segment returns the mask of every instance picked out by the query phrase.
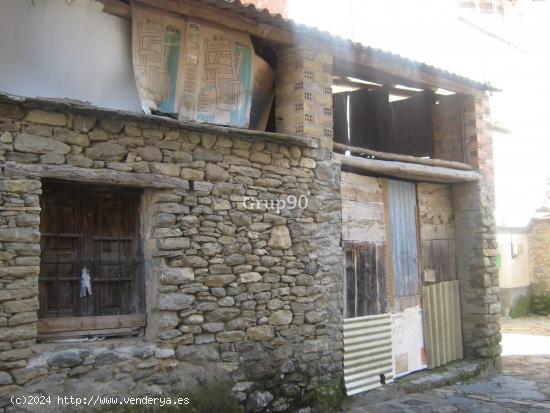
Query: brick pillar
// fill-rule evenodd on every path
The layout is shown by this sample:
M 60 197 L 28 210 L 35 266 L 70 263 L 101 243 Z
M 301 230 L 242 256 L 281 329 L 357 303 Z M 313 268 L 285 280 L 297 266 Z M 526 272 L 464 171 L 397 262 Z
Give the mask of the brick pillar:
M 277 63 L 275 73 L 275 82 L 276 86 L 275 97 L 276 124 L 277 132 L 319 138 L 322 148 L 332 149 L 333 122 L 332 117 L 332 56 L 312 47 L 302 45 L 294 47 L 283 46 L 277 52 Z
M 461 284 L 461 299 L 464 343 L 465 357 L 477 357 L 490 358 L 499 356 L 501 350 L 500 343 L 501 339 L 499 319 L 500 310 L 498 272 L 495 261 L 498 254 L 494 216 L 494 187 L 492 142 L 490 126 L 490 114 L 487 96 L 477 97 L 465 96 L 462 107 L 463 112 L 466 153 L 466 161 L 477 169 L 483 177 L 479 182 L 453 185 L 453 194 L 455 209 L 456 246 L 458 278 Z

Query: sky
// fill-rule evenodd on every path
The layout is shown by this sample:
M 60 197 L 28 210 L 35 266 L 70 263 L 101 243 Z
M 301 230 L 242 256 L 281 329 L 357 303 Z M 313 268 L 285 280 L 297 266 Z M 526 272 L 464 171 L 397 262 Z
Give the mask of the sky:
M 536 209 L 545 203 L 546 184 L 550 169 L 550 133 L 544 122 L 550 118 L 550 106 L 546 101 L 550 94 L 548 75 L 550 71 L 550 1 L 517 0 L 504 16 L 482 14 L 458 9 L 456 1 L 450 0 L 313 0 L 288 0 L 289 17 L 298 22 L 317 27 L 343 37 L 439 67 L 479 81 L 488 82 L 504 91 L 491 96 L 492 117 L 495 124 L 508 130 L 507 134 L 493 133 L 494 145 L 497 225 L 506 226 L 523 226 L 528 224 Z

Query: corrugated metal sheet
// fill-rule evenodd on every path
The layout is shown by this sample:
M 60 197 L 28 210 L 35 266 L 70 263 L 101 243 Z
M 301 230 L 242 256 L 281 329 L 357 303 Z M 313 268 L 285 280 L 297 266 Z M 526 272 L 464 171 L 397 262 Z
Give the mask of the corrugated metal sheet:
M 434 368 L 445 364 L 451 361 L 463 358 L 462 335 L 459 295 L 459 281 L 449 281 L 423 287 L 422 291 L 423 299 L 423 311 L 425 335 L 425 343 L 427 355 L 428 368 Z
M 384 374 L 387 383 L 393 380 L 392 343 L 392 327 L 390 314 L 379 315 L 360 317 L 344 320 L 344 378 L 347 395 L 351 395 L 366 391 L 381 386 L 380 374 Z
M 416 188 L 414 183 L 392 180 L 388 180 L 388 188 L 392 246 L 392 253 L 394 288 L 396 311 L 400 312 L 407 308 L 420 305 L 420 282 L 418 256 L 417 227 L 417 211 Z

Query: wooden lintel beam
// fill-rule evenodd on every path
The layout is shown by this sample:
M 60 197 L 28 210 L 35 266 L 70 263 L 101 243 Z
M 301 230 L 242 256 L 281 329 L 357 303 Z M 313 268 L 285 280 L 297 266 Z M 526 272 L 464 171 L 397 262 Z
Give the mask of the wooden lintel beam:
M 180 189 L 189 190 L 189 181 L 179 178 L 147 173 L 136 173 L 124 172 L 107 169 L 91 169 L 83 168 L 67 165 L 46 165 L 24 164 L 9 161 L 4 164 L 4 174 L 9 176 L 20 175 L 29 177 L 46 178 L 109 185 L 116 185 L 141 188 L 153 188 Z
M 416 181 L 444 183 L 474 182 L 480 180 L 481 176 L 477 171 L 467 171 L 435 166 L 431 166 L 401 162 L 372 159 L 350 156 L 334 153 L 334 159 L 341 162 L 343 166 L 382 176 L 387 176 Z
M 131 13 L 130 6 L 126 3 L 119 0 L 100 0 L 104 5 L 103 11 L 109 14 L 115 15 L 115 16 L 127 19 L 131 19 Z
M 465 170 L 469 171 L 474 170 L 472 166 L 465 163 L 438 159 L 429 159 L 408 155 L 389 153 L 358 147 L 345 145 L 334 141 L 333 146 L 334 149 L 342 151 L 349 151 L 353 154 L 364 155 L 383 160 L 396 161 L 431 166 L 436 166 L 454 169 Z

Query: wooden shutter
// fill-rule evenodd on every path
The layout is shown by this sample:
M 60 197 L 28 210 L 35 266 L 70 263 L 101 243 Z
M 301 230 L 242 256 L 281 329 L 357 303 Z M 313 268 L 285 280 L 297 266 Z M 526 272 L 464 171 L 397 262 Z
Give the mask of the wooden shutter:
M 345 314 L 345 318 L 351 318 L 369 315 L 383 314 L 387 312 L 387 305 L 384 256 L 384 245 L 365 242 L 356 244 L 350 243 L 346 243 L 345 248 Z
M 144 324 L 144 316 L 133 316 L 144 312 L 144 288 L 141 268 L 138 209 L 139 203 L 139 192 L 121 189 L 112 189 L 89 186 L 84 187 L 61 183 L 45 182 L 43 186 L 41 222 L 41 270 L 39 278 L 39 333 L 66 332 L 79 327 L 75 330 L 104 330 L 108 332 L 115 328 L 126 328 Z M 91 274 L 92 295 L 80 297 L 81 272 L 85 266 Z M 71 322 L 72 316 L 79 319 Z

